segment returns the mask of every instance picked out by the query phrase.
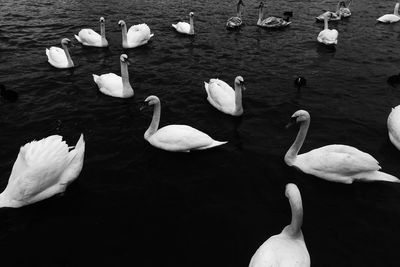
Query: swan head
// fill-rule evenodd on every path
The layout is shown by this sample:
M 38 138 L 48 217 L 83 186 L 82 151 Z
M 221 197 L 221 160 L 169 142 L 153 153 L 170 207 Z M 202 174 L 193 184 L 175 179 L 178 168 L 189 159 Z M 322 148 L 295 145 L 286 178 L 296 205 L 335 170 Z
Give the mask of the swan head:
M 105 21 L 104 17 L 100 17 L 100 22 L 102 23 L 106 22 Z
M 245 6 L 243 2 L 243 0 L 239 0 L 238 2 L 238 6 L 239 5 Z
M 126 64 L 130 65 L 130 60 L 129 60 L 127 55 L 126 54 L 122 54 L 120 57 L 120 61 L 123 63 L 127 63 Z
M 118 23 L 119 26 L 121 27 L 125 25 L 125 22 L 122 20 L 121 19 Z
M 259 7 L 259 8 L 263 8 L 264 7 L 264 3 L 262 2 L 260 2 Z
M 244 85 L 244 80 L 242 76 L 237 76 L 235 79 L 235 84 L 239 86 L 244 90 L 246 90 L 246 89 Z
M 298 198 L 299 195 L 300 197 L 300 192 L 298 188 L 295 184 L 291 183 L 290 183 L 286 185 L 285 194 L 286 197 L 290 200 L 295 199 L 293 198 Z
M 61 41 L 61 44 L 64 45 L 68 45 L 72 44 L 71 40 L 67 38 L 63 38 Z
M 288 128 L 294 124 L 296 123 L 300 123 L 311 120 L 310 119 L 310 115 L 307 111 L 303 110 L 297 110 L 291 117 L 291 122 L 285 126 Z
M 192 12 L 190 12 L 189 15 L 190 17 L 194 17 L 194 13 Z
M 153 95 L 150 96 L 148 96 L 145 100 L 145 104 L 146 102 L 149 106 L 158 104 L 159 102 L 160 104 L 160 101 L 158 97 Z

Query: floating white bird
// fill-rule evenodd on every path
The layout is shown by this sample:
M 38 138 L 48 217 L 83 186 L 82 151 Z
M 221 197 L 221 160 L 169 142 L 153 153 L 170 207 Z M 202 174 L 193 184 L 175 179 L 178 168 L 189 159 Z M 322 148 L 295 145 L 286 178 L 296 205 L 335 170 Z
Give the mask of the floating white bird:
M 304 239 L 301 228 L 303 219 L 303 211 L 301 195 L 299 190 L 295 184 L 287 184 L 286 187 L 285 194 L 289 201 L 291 207 L 292 215 L 291 224 L 285 227 L 280 234 L 272 236 L 260 246 L 253 256 L 248 267 L 310 267 L 310 258 Z
M 207 93 L 207 99 L 212 106 L 224 113 L 235 116 L 239 116 L 243 114 L 242 99 L 242 90 L 246 89 L 244 85 L 244 80 L 240 75 L 235 78 L 234 84 L 235 90 L 223 81 L 218 79 L 210 79 L 209 83 L 205 82 L 205 89 Z
M 145 99 L 149 106 L 154 106 L 153 117 L 150 125 L 144 135 L 144 139 L 148 141 L 152 146 L 165 150 L 175 152 L 189 152 L 192 150 L 202 150 L 207 149 L 227 143 L 214 140 L 208 135 L 192 127 L 185 125 L 169 125 L 158 129 L 159 125 L 161 110 L 161 106 L 159 98 L 155 96 L 150 96 Z
M 178 32 L 183 34 L 194 35 L 194 14 L 195 13 L 191 12 L 189 13 L 190 23 L 190 24 L 186 22 L 179 22 L 176 24 L 172 24 L 172 25 L 176 30 Z
M 336 45 L 338 40 L 338 31 L 335 29 L 330 30 L 328 27 L 328 20 L 326 17 L 324 20 L 324 30 L 322 30 L 319 34 L 317 38 L 318 42 L 322 43 L 326 45 Z
M 100 30 L 101 34 L 99 35 L 98 33 L 91 29 L 83 29 L 79 31 L 78 35 L 75 35 L 75 38 L 82 44 L 86 46 L 99 47 L 107 47 L 108 45 L 108 41 L 106 40 L 105 33 L 105 20 L 102 16 L 100 19 Z
M 232 17 L 227 20 L 226 27 L 229 29 L 234 29 L 239 27 L 242 25 L 241 12 L 241 6 L 245 6 L 243 2 L 243 0 L 239 0 L 239 1 L 237 5 L 237 15 L 236 17 Z
M 74 67 L 74 64 L 71 58 L 67 47 L 71 42 L 68 38 L 62 38 L 61 43 L 62 49 L 58 47 L 50 47 L 50 49 L 46 49 L 46 54 L 48 58 L 48 62 L 53 66 L 57 68 L 70 68 Z
M 351 1 L 350 1 L 348 6 L 346 8 L 346 3 L 343 1 L 339 1 L 335 12 L 330 11 L 326 11 L 322 14 L 317 17 L 316 18 L 317 21 L 321 21 L 322 22 L 326 17 L 328 20 L 329 21 L 335 21 L 340 20 L 343 18 L 349 17 L 351 14 L 349 7 L 350 7 Z
M 293 144 L 287 152 L 284 159 L 288 166 L 293 166 L 308 174 L 330 181 L 350 184 L 354 181 L 377 181 L 400 182 L 398 178 L 383 172 L 379 171 L 381 168 L 377 160 L 370 155 L 350 146 L 344 145 L 329 145 L 315 149 L 300 155 L 298 153 L 305 139 L 310 123 L 310 116 L 308 112 L 303 110 L 299 110 L 292 115 L 292 119 L 301 124 L 300 129 L 296 138 Z
M 142 24 L 134 25 L 129 28 L 128 32 L 127 29 L 126 23 L 122 20 L 121 19 L 118 23 L 122 30 L 122 44 L 123 48 L 134 48 L 148 43 L 148 41 L 155 35 L 150 32 L 150 27 L 146 24 Z
M 292 23 L 288 20 L 292 16 L 292 12 L 285 12 L 284 14 L 285 18 L 272 16 L 265 19 L 263 19 L 264 15 L 264 6 L 263 2 L 260 2 L 259 9 L 259 17 L 257 23 L 258 26 L 268 28 L 282 28 L 287 26 L 291 24 Z
M 400 20 L 399 9 L 400 4 L 398 3 L 396 3 L 393 14 L 387 14 L 382 16 L 377 19 L 379 22 L 386 23 L 394 23 L 399 21 Z
M 77 178 L 82 170 L 85 148 L 85 143 L 82 134 L 74 149 L 70 150 L 65 141 L 62 141 L 62 136 L 57 135 L 53 135 L 41 140 L 28 143 L 22 147 L 14 164 L 6 188 L 0 195 L 0 207 L 11 207 L 16 208 L 31 204 L 48 198 L 56 194 L 64 192 L 69 184 Z
M 400 105 L 399 105 L 392 109 L 392 110 L 388 117 L 387 122 L 387 123 L 389 138 L 392 143 L 396 148 L 400 150 Z
M 93 75 L 94 82 L 98 85 L 100 91 L 105 94 L 110 96 L 124 98 L 128 98 L 133 96 L 134 92 L 130 84 L 129 79 L 128 67 L 129 63 L 128 57 L 125 53 L 120 56 L 121 76 L 119 76 L 113 73 L 103 74 L 99 76 L 94 74 Z

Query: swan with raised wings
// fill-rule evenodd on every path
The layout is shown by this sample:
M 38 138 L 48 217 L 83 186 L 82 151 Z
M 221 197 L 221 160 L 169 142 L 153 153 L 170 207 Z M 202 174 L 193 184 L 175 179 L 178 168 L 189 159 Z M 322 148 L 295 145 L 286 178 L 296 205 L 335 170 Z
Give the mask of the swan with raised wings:
M 128 57 L 126 54 L 122 54 L 120 57 L 121 77 L 113 73 L 103 74 L 99 76 L 94 74 L 93 75 L 94 82 L 98 85 L 100 91 L 105 94 L 113 97 L 126 98 L 132 97 L 135 94 L 130 84 L 129 79 L 128 67 L 129 63 Z
M 67 46 L 71 44 L 71 41 L 67 38 L 62 38 L 61 43 L 62 49 L 58 47 L 50 47 L 50 49 L 46 49 L 46 54 L 48 58 L 48 62 L 54 67 L 62 69 L 66 68 L 70 68 L 74 67 L 74 64 L 70 56 Z
M 100 17 L 100 36 L 98 33 L 91 29 L 83 29 L 79 31 L 78 35 L 75 35 L 75 37 L 81 44 L 85 46 L 98 47 L 107 47 L 108 45 L 108 41 L 106 40 L 105 33 L 105 21 L 104 17 Z
M 242 91 L 246 89 L 244 85 L 244 79 L 240 76 L 235 77 L 234 85 L 235 89 L 234 89 L 222 80 L 216 79 L 210 79 L 209 83 L 205 82 L 205 89 L 207 93 L 207 99 L 212 106 L 224 113 L 234 116 L 239 116 L 243 114 L 242 99 Z
M 183 34 L 194 35 L 194 14 L 195 13 L 191 12 L 189 14 L 190 23 L 184 22 L 179 22 L 176 24 L 172 24 L 172 25 L 176 30 L 178 32 Z
M 161 106 L 159 98 L 155 96 L 150 96 L 145 99 L 145 102 L 150 106 L 154 106 L 153 117 L 150 125 L 144 135 L 144 139 L 148 141 L 153 146 L 167 151 L 178 152 L 189 152 L 192 150 L 202 150 L 207 149 L 225 144 L 226 142 L 222 142 L 214 140 L 208 135 L 192 127 L 185 125 L 168 125 L 159 129 L 158 130 L 161 112 Z
M 392 108 L 391 112 L 388 117 L 387 122 L 387 123 L 389 138 L 392 143 L 396 148 L 400 150 L 400 105 L 399 105 L 394 108 Z
M 291 24 L 291 20 L 290 22 L 289 19 L 292 15 L 292 12 L 284 12 L 284 14 L 285 18 L 272 16 L 265 19 L 263 19 L 264 15 L 264 3 L 260 1 L 259 10 L 259 17 L 257 23 L 258 26 L 268 28 L 282 28 L 287 26 Z
M 243 24 L 241 16 L 242 12 L 241 10 L 241 6 L 245 6 L 243 2 L 243 0 L 239 0 L 237 4 L 237 13 L 236 17 L 231 17 L 227 20 L 226 27 L 228 29 L 234 29 L 238 28 Z
M 284 158 L 285 162 L 288 166 L 293 166 L 308 174 L 330 181 L 350 184 L 354 181 L 377 181 L 400 182 L 398 178 L 386 173 L 379 171 L 381 168 L 377 160 L 370 155 L 353 147 L 345 145 L 329 145 L 312 150 L 306 153 L 297 155 L 305 139 L 310 123 L 310 116 L 308 112 L 303 110 L 299 110 L 292 115 L 292 120 L 300 124 L 300 129 L 296 138 L 293 144 L 287 152 Z
M 338 31 L 335 29 L 329 29 L 328 24 L 328 20 L 326 17 L 324 20 L 324 30 L 322 30 L 319 34 L 317 38 L 318 42 L 322 43 L 326 45 L 336 45 L 338 41 Z
M 399 21 L 400 20 L 399 9 L 400 4 L 398 3 L 396 3 L 393 14 L 387 14 L 382 16 L 377 19 L 379 22 L 386 23 L 394 23 Z
M 77 178 L 82 170 L 85 150 L 85 143 L 82 134 L 74 149 L 69 150 L 69 148 L 65 141 L 62 141 L 62 136 L 57 135 L 53 135 L 41 140 L 28 143 L 21 147 L 5 189 L 0 195 L 0 207 L 9 207 L 16 208 L 31 204 L 48 198 L 56 194 L 64 192 L 69 184 Z
M 309 267 L 311 263 L 309 253 L 306 246 L 301 228 L 303 220 L 303 209 L 301 195 L 298 187 L 294 184 L 286 184 L 285 196 L 289 199 L 292 215 L 291 224 L 285 227 L 280 234 L 272 236 L 260 246 L 251 259 L 249 267 Z
M 146 24 L 142 24 L 134 25 L 129 28 L 129 31 L 127 31 L 127 27 L 125 22 L 121 19 L 118 23 L 118 24 L 121 28 L 122 32 L 122 44 L 123 48 L 133 48 L 147 44 L 150 39 L 155 35 L 150 32 L 150 27 Z

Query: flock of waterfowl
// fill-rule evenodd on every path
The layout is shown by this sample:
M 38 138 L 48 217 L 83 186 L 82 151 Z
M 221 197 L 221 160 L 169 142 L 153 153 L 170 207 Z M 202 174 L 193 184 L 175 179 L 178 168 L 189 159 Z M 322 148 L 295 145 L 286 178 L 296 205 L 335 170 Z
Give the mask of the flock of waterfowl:
M 60 135 L 53 135 L 38 141 L 33 141 L 22 146 L 15 162 L 6 188 L 0 195 L 0 207 L 19 207 L 34 203 L 65 191 L 67 186 L 78 177 L 83 166 L 85 147 L 83 133 L 74 147 L 69 147 Z M 345 145 L 330 145 L 315 149 L 303 154 L 298 154 L 305 139 L 310 125 L 310 114 L 304 110 L 298 110 L 291 116 L 292 122 L 300 125 L 298 135 L 284 157 L 285 164 L 293 166 L 308 174 L 330 181 L 349 184 L 355 181 L 373 181 L 400 182 L 398 178 L 380 171 L 381 167 L 372 156 L 353 147 Z M 250 267 L 267 266 L 310 266 L 310 257 L 306 247 L 301 229 L 303 213 L 300 191 L 295 184 L 287 184 L 285 194 L 289 200 L 292 211 L 292 220 L 290 225 L 286 226 L 280 234 L 271 237 L 256 251 L 250 262 Z M 161 105 L 159 97 L 151 95 L 144 100 L 148 106 L 153 106 L 153 116 L 149 127 L 143 137 L 153 146 L 164 150 L 178 152 L 188 152 L 192 150 L 203 150 L 222 145 L 228 142 L 214 140 L 209 135 L 187 125 L 170 125 L 159 128 Z M 236 76 L 233 88 L 220 79 L 211 79 L 204 84 L 208 102 L 219 111 L 232 116 L 241 116 L 244 112 L 242 104 L 242 94 L 245 89 L 243 76 Z M 111 73 L 99 75 L 93 74 L 93 79 L 102 93 L 113 97 L 128 98 L 135 94 L 130 82 L 128 69 L 129 61 L 127 54 L 122 54 L 120 58 L 121 76 Z M 340 1 L 335 12 L 327 11 L 316 17 L 316 21 L 324 21 L 324 28 L 316 39 L 323 44 L 332 45 L 337 44 L 338 31 L 328 29 L 328 22 L 351 16 L 350 5 Z M 146 44 L 154 35 L 146 24 L 133 25 L 128 30 L 125 22 L 121 20 L 117 23 L 121 27 L 123 48 L 134 48 Z M 71 41 L 64 37 L 61 41 L 61 47 L 51 47 L 45 51 L 50 64 L 57 68 L 73 68 L 74 64 L 67 48 Z M 105 47 L 109 45 L 105 32 L 105 19 L 100 17 L 100 35 L 91 29 L 82 29 L 75 37 L 84 47 Z M 289 26 L 292 12 L 284 12 L 284 17 L 269 17 L 264 19 L 264 4 L 260 2 L 257 26 L 269 28 L 280 28 Z M 390 114 L 387 121 L 389 136 L 392 143 L 400 150 L 400 106 L 396 106 Z M 176 31 L 183 34 L 194 35 L 194 12 L 189 12 L 189 21 L 172 24 Z M 237 15 L 228 19 L 226 23 L 227 30 L 238 28 L 243 24 L 241 10 L 244 1 L 240 0 L 237 4 Z M 378 18 L 379 22 L 392 23 L 400 20 L 398 2 L 393 13 Z M 13 102 L 18 98 L 18 94 L 1 86 L 1 96 Z M 304 77 L 300 77 L 295 80 L 295 85 L 299 88 L 307 83 Z M 395 82 L 397 76 L 391 79 Z

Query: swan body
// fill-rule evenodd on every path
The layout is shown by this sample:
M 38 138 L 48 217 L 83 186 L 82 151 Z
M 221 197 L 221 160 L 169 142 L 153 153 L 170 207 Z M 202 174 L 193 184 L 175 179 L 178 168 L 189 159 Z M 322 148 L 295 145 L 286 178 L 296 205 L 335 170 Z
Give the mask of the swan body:
M 105 94 L 113 97 L 126 98 L 131 97 L 135 94 L 130 84 L 129 79 L 128 67 L 129 62 L 127 54 L 122 54 L 120 57 L 121 73 L 121 77 L 113 73 L 104 74 L 99 76 L 94 74 L 93 75 L 94 82 L 98 85 L 100 91 Z
M 324 23 L 324 30 L 322 30 L 319 34 L 317 38 L 318 42 L 322 43 L 326 45 L 336 45 L 338 40 L 338 31 L 335 29 L 330 30 L 328 27 L 328 20 L 329 19 L 325 18 Z
M 56 194 L 64 192 L 69 184 L 78 177 L 82 169 L 85 149 L 85 143 L 82 134 L 74 149 L 70 150 L 65 141 L 62 141 L 62 136 L 57 135 L 53 135 L 38 141 L 33 141 L 21 147 L 17 158 L 13 166 L 6 189 L 0 195 L 0 207 L 8 207 L 17 208 L 37 202 L 50 197 Z
M 81 44 L 85 46 L 98 47 L 107 47 L 108 45 L 108 41 L 106 40 L 105 33 L 105 20 L 102 16 L 100 19 L 100 28 L 101 34 L 99 34 L 93 30 L 91 29 L 83 29 L 79 31 L 78 35 L 75 35 L 75 37 Z
M 245 6 L 244 5 L 242 0 L 239 0 L 238 4 L 237 5 L 237 14 L 235 17 L 231 17 L 227 20 L 226 27 L 228 29 L 234 29 L 239 28 L 242 24 L 243 22 L 241 18 L 241 6 Z
M 146 98 L 145 102 L 148 102 L 148 105 L 154 105 L 153 119 L 147 131 L 145 132 L 144 137 L 149 143 L 155 147 L 168 151 L 177 152 L 189 152 L 192 150 L 202 150 L 207 149 L 227 143 L 214 140 L 208 135 L 192 127 L 185 125 L 169 125 L 158 129 L 161 110 L 160 100 L 155 96 L 150 96 Z
M 393 14 L 387 14 L 382 16 L 377 19 L 379 22 L 386 23 L 394 23 L 399 21 L 400 20 L 399 9 L 399 3 L 396 3 Z
M 309 267 L 311 263 L 310 257 L 304 239 L 301 229 L 303 218 L 303 212 L 301 196 L 299 190 L 295 184 L 287 184 L 285 194 L 288 198 L 292 209 L 292 220 L 291 224 L 285 227 L 280 234 L 272 236 L 260 246 L 251 259 L 249 267 Z
M 190 19 L 190 23 L 184 22 L 179 22 L 176 24 L 172 24 L 172 25 L 176 30 L 178 32 L 183 34 L 194 35 L 194 14 L 195 13 L 191 12 L 189 14 Z
M 70 68 L 74 67 L 74 64 L 71 58 L 67 47 L 71 42 L 69 39 L 65 38 L 61 40 L 61 43 L 62 49 L 58 47 L 50 47 L 50 49 L 46 49 L 46 54 L 48 58 L 48 62 L 54 67 L 63 69 L 64 68 Z
M 223 81 L 218 79 L 210 79 L 209 83 L 205 83 L 205 89 L 207 93 L 207 99 L 212 106 L 224 113 L 234 116 L 239 116 L 243 114 L 242 99 L 242 90 L 245 90 L 243 77 L 239 76 L 235 78 L 235 90 Z
M 387 123 L 389 138 L 392 143 L 396 148 L 400 150 L 400 105 L 399 105 L 392 109 L 392 110 L 388 117 L 387 122 Z
M 310 116 L 308 112 L 300 109 L 291 116 L 300 124 L 300 129 L 295 141 L 285 155 L 285 161 L 288 166 L 293 166 L 308 174 L 330 181 L 348 184 L 350 184 L 354 181 L 379 181 L 400 182 L 398 178 L 380 171 L 381 168 L 377 160 L 370 155 L 353 147 L 345 145 L 329 145 L 309 151 L 309 152 L 297 155 L 305 139 L 310 123 Z
M 133 48 L 147 44 L 150 39 L 155 35 L 150 32 L 150 29 L 147 24 L 142 24 L 134 25 L 129 28 L 129 31 L 127 31 L 127 27 L 125 22 L 121 19 L 118 23 L 122 30 L 122 44 L 123 48 Z
M 290 16 L 286 16 L 286 19 L 285 19 L 281 17 L 276 17 L 272 16 L 265 19 L 263 19 L 264 15 L 264 5 L 262 1 L 259 6 L 259 17 L 257 23 L 258 26 L 268 28 L 282 28 L 287 26 L 291 24 L 291 20 L 290 22 L 289 19 Z

